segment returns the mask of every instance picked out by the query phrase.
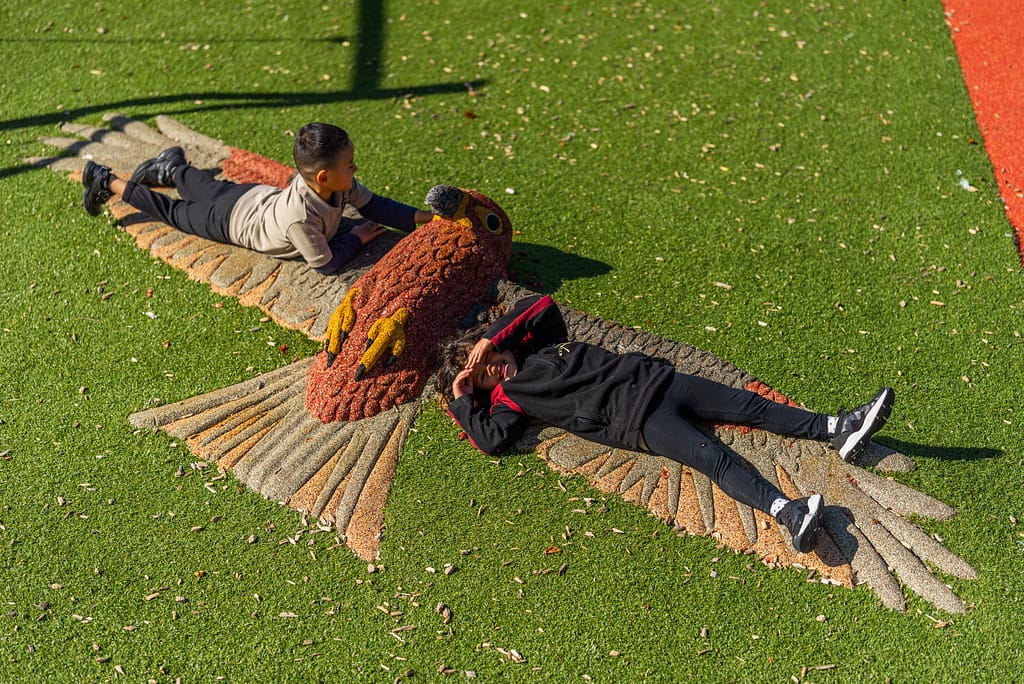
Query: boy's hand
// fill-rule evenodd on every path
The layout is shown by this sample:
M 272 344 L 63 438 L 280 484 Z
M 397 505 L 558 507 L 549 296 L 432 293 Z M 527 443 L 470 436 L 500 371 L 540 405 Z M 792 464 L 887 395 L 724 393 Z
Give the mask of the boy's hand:
M 464 369 L 456 376 L 452 386 L 454 398 L 457 399 L 467 394 L 471 394 L 474 388 L 471 369 Z
M 360 239 L 361 243 L 365 245 L 382 234 L 387 231 L 377 223 L 372 221 L 367 221 L 352 228 L 350 232 Z
M 496 348 L 488 338 L 481 338 L 474 346 L 468 356 L 466 364 L 466 369 L 472 369 L 485 358 L 487 354 Z

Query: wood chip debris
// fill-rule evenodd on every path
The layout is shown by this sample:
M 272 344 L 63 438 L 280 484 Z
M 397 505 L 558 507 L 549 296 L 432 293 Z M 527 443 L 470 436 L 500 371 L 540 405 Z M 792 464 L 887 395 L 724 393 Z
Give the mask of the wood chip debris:
M 825 664 L 809 667 L 805 666 L 801 668 L 800 680 L 805 680 L 808 672 L 813 671 L 823 671 L 832 670 L 838 666 L 835 664 Z
M 149 594 L 144 597 L 145 602 L 151 601 L 159 597 L 161 593 L 169 589 L 169 587 L 162 587 L 155 589 Z
M 511 662 L 519 664 L 526 662 L 526 658 L 515 649 L 504 649 L 496 646 L 496 650 L 504 656 L 508 658 Z
M 417 626 L 409 624 L 411 625 L 404 625 L 396 627 L 389 632 L 390 635 L 400 642 L 404 643 L 404 639 L 398 634 L 401 632 L 415 630 Z
M 442 602 L 438 602 L 435 608 L 435 612 L 442 616 L 443 624 L 449 624 L 452 619 L 452 613 L 451 608 Z
M 404 611 L 398 610 L 393 610 L 390 605 L 386 604 L 376 606 L 377 609 L 391 617 L 399 617 L 404 615 Z

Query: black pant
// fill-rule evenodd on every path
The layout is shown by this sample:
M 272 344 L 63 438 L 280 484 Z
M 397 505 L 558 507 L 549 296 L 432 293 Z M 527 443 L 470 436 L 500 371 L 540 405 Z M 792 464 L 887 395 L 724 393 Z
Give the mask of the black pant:
M 232 211 L 239 198 L 257 184 L 238 184 L 228 181 L 217 180 L 210 174 L 187 165 L 177 168 L 173 175 L 173 182 L 182 199 L 173 199 L 164 194 L 128 180 L 123 196 L 124 201 L 153 219 L 166 223 L 184 232 L 224 243 L 230 243 L 228 228 Z
M 718 444 L 697 430 L 689 421 L 693 419 L 734 423 L 758 427 L 781 435 L 822 440 L 828 437 L 826 416 L 775 402 L 749 391 L 736 389 L 699 377 L 676 373 L 668 386 L 656 397 L 642 428 L 642 435 L 649 451 L 689 466 L 708 476 L 724 492 L 736 500 L 767 513 L 775 499 L 784 495 L 764 478 L 739 464 Z

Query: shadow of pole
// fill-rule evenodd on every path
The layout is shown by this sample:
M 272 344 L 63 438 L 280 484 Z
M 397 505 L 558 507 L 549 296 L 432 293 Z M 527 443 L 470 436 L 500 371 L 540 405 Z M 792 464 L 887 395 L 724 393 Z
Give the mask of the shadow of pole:
M 360 0 L 357 12 L 358 38 L 356 54 L 351 81 L 351 91 L 355 93 L 378 91 L 381 79 L 381 65 L 385 35 L 384 10 L 386 4 L 385 0 Z
M 171 95 L 129 98 L 55 112 L 21 117 L 0 122 L 0 130 L 7 132 L 20 128 L 53 125 L 85 116 L 143 106 L 153 106 L 160 109 L 153 114 L 178 115 L 192 112 L 317 105 L 364 100 L 383 100 L 424 95 L 464 92 L 480 89 L 486 84 L 486 80 L 452 83 L 441 83 L 401 88 L 381 88 L 385 30 L 386 0 L 360 0 L 357 9 L 356 55 L 351 67 L 350 86 L 346 89 L 323 93 L 293 92 L 240 92 L 234 93 L 210 91 L 188 92 Z M 16 175 L 38 167 L 26 164 L 0 170 L 0 179 Z M 331 42 L 334 38 L 322 39 Z

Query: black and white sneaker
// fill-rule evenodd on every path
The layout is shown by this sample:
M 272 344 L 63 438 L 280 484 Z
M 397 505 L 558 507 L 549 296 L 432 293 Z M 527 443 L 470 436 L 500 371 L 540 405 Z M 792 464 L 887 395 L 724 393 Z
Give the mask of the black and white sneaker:
M 179 167 L 187 164 L 183 148 L 175 146 L 163 151 L 154 158 L 142 162 L 135 170 L 132 175 L 131 180 L 138 184 L 153 187 L 173 187 L 173 172 Z
M 83 206 L 90 215 L 97 216 L 102 212 L 102 208 L 114 193 L 110 190 L 111 172 L 109 168 L 89 160 L 83 170 L 82 183 L 85 189 L 83 196 Z
M 784 506 L 776 516 L 776 520 L 787 528 L 791 535 L 794 549 L 801 553 L 806 553 L 815 547 L 820 526 L 820 518 L 823 507 L 823 499 L 821 494 L 815 494 L 810 497 L 791 501 Z
M 889 418 L 895 399 L 894 391 L 889 387 L 885 387 L 869 402 L 849 412 L 843 411 L 839 413 L 835 433 L 831 440 L 832 445 L 844 460 L 851 461 L 859 455 L 875 433 L 881 429 Z

